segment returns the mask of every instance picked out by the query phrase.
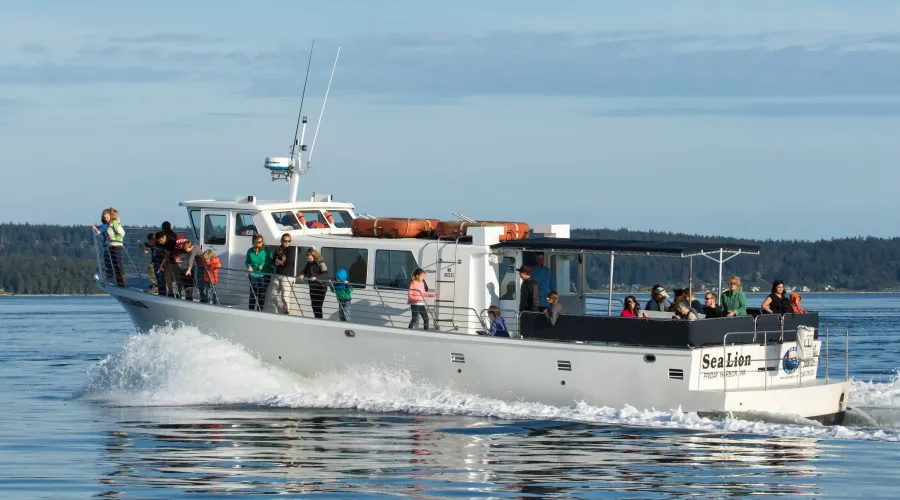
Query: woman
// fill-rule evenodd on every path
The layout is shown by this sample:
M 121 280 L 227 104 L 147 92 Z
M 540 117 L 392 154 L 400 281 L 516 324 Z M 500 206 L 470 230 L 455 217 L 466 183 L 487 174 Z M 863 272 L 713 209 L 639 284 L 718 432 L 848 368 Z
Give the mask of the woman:
M 623 305 L 623 309 L 620 315 L 621 317 L 632 318 L 648 318 L 647 314 L 640 311 L 639 304 L 635 296 L 627 296 L 624 300 Z
M 250 273 L 249 278 L 251 291 L 249 301 L 249 309 L 252 310 L 262 311 L 264 307 L 266 294 L 271 278 L 273 257 L 271 253 L 265 246 L 262 235 L 256 234 L 252 238 L 253 245 L 246 254 L 245 263 L 248 272 Z
M 123 247 L 125 232 L 124 228 L 120 224 L 117 210 L 113 208 L 109 208 L 109 223 L 106 228 L 107 241 L 109 257 L 114 275 L 115 275 L 117 286 L 123 288 L 125 287 L 125 279 L 123 257 L 124 250 Z
M 747 301 L 746 297 L 741 290 L 741 279 L 737 276 L 731 276 L 728 281 L 728 290 L 721 295 L 720 302 L 726 317 L 741 316 L 746 316 Z
M 113 278 L 113 272 L 108 249 L 107 230 L 110 220 L 110 214 L 109 209 L 103 209 L 101 216 L 101 224 L 99 228 L 96 226 L 92 226 L 92 229 L 99 238 L 98 247 L 98 251 L 102 252 L 104 273 L 107 278 Z
M 689 306 L 683 302 L 676 302 L 674 307 L 675 307 L 673 319 L 684 320 L 697 320 L 697 316 Z
M 306 252 L 307 262 L 302 272 L 297 278 L 301 280 L 307 277 L 309 281 L 309 290 L 311 305 L 315 318 L 323 318 L 322 308 L 327 291 L 327 284 L 323 281 L 326 281 L 328 268 L 321 255 L 317 250 L 311 248 Z
M 793 308 L 789 299 L 784 294 L 785 287 L 783 281 L 779 280 L 775 280 L 772 286 L 770 295 L 766 297 L 761 306 L 761 308 L 765 313 L 776 314 L 785 314 L 793 312 Z

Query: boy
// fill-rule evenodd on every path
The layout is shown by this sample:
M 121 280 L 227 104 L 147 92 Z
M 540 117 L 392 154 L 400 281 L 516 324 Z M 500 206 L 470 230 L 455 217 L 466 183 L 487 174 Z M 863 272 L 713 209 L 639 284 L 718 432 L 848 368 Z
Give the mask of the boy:
M 345 269 L 340 269 L 335 274 L 336 280 L 333 284 L 334 291 L 339 305 L 339 317 L 340 321 L 349 321 L 349 312 L 351 304 L 352 294 L 352 287 L 347 280 L 348 274 Z
M 151 256 L 151 260 L 147 265 L 146 272 L 151 285 L 144 293 L 154 294 L 158 293 L 158 283 L 156 277 L 156 269 L 152 260 L 152 254 Z M 156 233 L 147 233 L 146 242 L 139 245 L 139 247 L 144 254 L 151 253 L 156 244 Z
M 168 265 L 167 260 L 167 253 L 166 246 L 167 236 L 165 232 L 160 231 L 156 233 L 155 244 L 151 250 L 151 264 L 155 271 L 157 290 L 157 294 L 161 296 L 166 296 L 168 286 L 168 294 L 172 294 L 171 283 L 167 283 L 165 272 L 165 267 Z

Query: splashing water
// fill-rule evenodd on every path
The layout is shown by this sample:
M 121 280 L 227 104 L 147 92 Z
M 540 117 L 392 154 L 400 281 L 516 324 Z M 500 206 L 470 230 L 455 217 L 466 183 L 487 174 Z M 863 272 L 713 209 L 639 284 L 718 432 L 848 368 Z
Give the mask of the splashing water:
M 667 411 L 641 410 L 628 406 L 619 409 L 592 406 L 582 403 L 559 407 L 530 402 L 507 402 L 413 381 L 408 371 L 371 367 L 326 374 L 310 379 L 263 363 L 238 345 L 202 333 L 194 327 L 156 328 L 148 334 L 130 336 L 120 352 L 108 356 L 90 369 L 88 382 L 75 396 L 81 399 L 122 406 L 201 405 L 250 404 L 271 407 L 349 409 L 377 412 L 404 412 L 423 415 L 459 415 L 507 419 L 552 420 L 604 424 L 833 439 L 900 441 L 900 412 L 892 411 L 900 408 L 900 374 L 889 384 L 853 381 L 850 406 L 876 407 L 849 419 L 852 425 L 827 427 L 799 417 L 779 417 L 754 420 L 726 416 L 717 420 L 677 409 Z

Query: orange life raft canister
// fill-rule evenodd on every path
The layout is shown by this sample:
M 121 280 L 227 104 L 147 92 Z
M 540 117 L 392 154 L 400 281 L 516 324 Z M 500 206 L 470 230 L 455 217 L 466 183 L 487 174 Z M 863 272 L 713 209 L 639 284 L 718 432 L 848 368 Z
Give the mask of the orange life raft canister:
M 351 230 L 353 235 L 364 237 L 401 238 L 412 238 L 433 236 L 438 222 L 436 219 L 390 218 L 356 218 L 352 220 Z
M 503 226 L 504 232 L 500 237 L 500 241 L 517 240 L 526 238 L 528 236 L 529 228 L 528 224 L 520 222 L 479 221 L 472 222 L 453 220 L 455 221 L 441 221 L 437 223 L 436 234 L 440 237 L 460 237 L 466 235 L 466 228 L 470 227 L 493 226 Z

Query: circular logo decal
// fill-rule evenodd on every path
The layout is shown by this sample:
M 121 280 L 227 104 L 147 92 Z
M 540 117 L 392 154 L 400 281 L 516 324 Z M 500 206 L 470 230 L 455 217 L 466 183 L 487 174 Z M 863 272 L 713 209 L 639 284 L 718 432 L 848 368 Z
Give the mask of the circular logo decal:
M 796 351 L 796 347 L 791 347 L 785 354 L 783 358 L 783 369 L 786 374 L 791 374 L 797 370 L 800 365 L 800 361 L 797 357 Z

